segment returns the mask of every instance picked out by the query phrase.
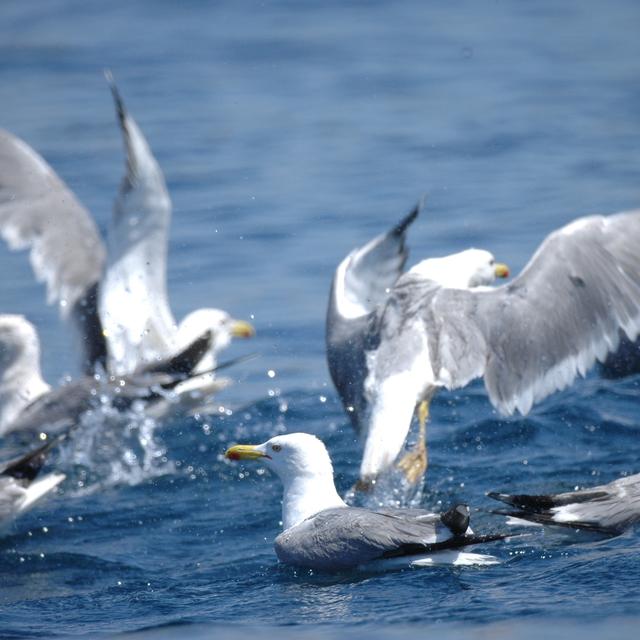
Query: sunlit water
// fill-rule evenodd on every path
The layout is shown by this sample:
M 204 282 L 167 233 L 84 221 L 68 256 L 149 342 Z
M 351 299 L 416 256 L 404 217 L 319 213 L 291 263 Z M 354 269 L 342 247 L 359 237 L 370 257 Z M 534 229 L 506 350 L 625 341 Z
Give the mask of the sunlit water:
M 484 549 L 502 559 L 500 566 L 477 569 L 436 568 L 377 575 L 316 576 L 277 565 L 272 547 L 280 523 L 280 483 L 259 467 L 229 465 L 221 456 L 228 443 L 262 441 L 282 431 L 309 431 L 323 437 L 333 457 L 341 492 L 355 481 L 360 449 L 327 378 L 323 342 L 325 304 L 333 268 L 352 247 L 391 226 L 426 192 L 429 207 L 410 231 L 411 257 L 444 254 L 472 245 L 488 249 L 518 272 L 546 233 L 580 214 L 618 211 L 640 204 L 640 8 L 635 2 L 437 3 L 276 2 L 272 3 L 188 2 L 89 3 L 70 1 L 3 2 L 0 8 L 0 123 L 38 148 L 79 195 L 105 230 L 122 169 L 121 144 L 102 70 L 109 66 L 165 171 L 174 204 L 169 266 L 170 301 L 178 319 L 196 307 L 218 305 L 255 324 L 259 333 L 252 343 L 232 346 L 229 356 L 256 351 L 262 356 L 229 372 L 238 382 L 221 396 L 215 414 L 157 424 L 138 416 L 108 419 L 102 428 L 90 423 L 51 460 L 70 476 L 58 496 L 18 521 L 0 544 L 0 637 L 112 634 L 150 628 L 143 637 L 244 637 L 291 625 L 282 635 L 373 637 L 431 632 L 450 638 L 462 632 L 569 637 L 633 636 L 640 602 L 638 532 L 607 540 L 534 535 Z M 593 376 L 538 406 L 527 418 L 498 419 L 479 385 L 434 399 L 430 429 L 430 466 L 422 503 L 435 509 L 463 500 L 471 505 L 477 531 L 503 529 L 486 490 L 541 491 L 587 486 L 638 471 L 639 380 L 603 381 Z M 26 256 L 0 249 L 1 311 L 24 313 L 36 324 L 43 341 L 43 369 L 51 383 L 75 372 L 73 344 L 31 273 Z M 18 445 L 10 438 L 2 449 L 8 457 Z

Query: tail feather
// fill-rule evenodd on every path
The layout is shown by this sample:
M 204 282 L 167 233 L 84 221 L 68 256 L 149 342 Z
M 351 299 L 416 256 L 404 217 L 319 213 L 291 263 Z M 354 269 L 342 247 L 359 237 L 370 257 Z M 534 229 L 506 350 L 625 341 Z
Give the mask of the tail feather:
M 464 547 L 498 541 L 513 537 L 512 534 L 504 533 L 495 533 L 497 534 L 475 535 L 477 534 L 461 535 L 455 535 L 449 539 L 438 542 L 430 543 L 409 543 L 401 545 L 397 548 L 382 555 L 384 559 L 416 555 L 421 555 L 446 550 L 459 549 Z
M 449 509 L 440 516 L 441 521 L 454 535 L 464 535 L 469 526 L 470 516 L 469 506 L 465 504 L 458 504 Z

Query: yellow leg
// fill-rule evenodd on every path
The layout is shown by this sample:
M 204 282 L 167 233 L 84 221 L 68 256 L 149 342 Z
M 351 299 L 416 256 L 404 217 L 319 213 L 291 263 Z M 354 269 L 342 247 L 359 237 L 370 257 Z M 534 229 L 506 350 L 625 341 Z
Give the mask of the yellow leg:
M 418 407 L 419 429 L 418 441 L 412 450 L 405 454 L 398 464 L 398 468 L 404 472 L 407 480 L 412 485 L 418 483 L 422 478 L 427 470 L 428 462 L 427 435 L 426 426 L 429 415 L 429 400 L 423 400 Z

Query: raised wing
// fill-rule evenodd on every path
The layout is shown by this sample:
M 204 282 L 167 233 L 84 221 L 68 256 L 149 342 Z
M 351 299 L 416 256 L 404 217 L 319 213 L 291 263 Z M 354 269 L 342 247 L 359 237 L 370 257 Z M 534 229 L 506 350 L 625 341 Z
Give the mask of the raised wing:
M 406 231 L 417 216 L 422 206 L 422 201 L 390 231 L 375 238 L 362 247 L 352 251 L 338 266 L 332 283 L 326 321 L 326 345 L 329 370 L 347 413 L 356 429 L 360 431 L 363 427 L 366 404 L 363 393 L 363 385 L 367 375 L 365 351 L 373 347 L 371 343 L 376 338 L 371 333 L 374 311 L 385 302 L 391 289 L 401 274 L 409 254 L 405 246 Z
M 30 249 L 30 259 L 36 278 L 46 283 L 48 303 L 58 302 L 62 315 L 66 317 L 71 314 L 81 334 L 83 347 L 87 353 L 85 369 L 90 369 L 95 362 L 104 358 L 104 346 L 95 304 L 95 290 L 100 279 L 105 259 L 105 250 L 95 223 L 88 212 L 43 158 L 24 142 L 6 131 L 0 130 L 0 233 L 11 249 Z
M 421 202 L 390 231 L 375 238 L 363 246 L 352 251 L 339 265 L 334 276 L 329 305 L 330 316 L 336 315 L 344 320 L 352 320 L 369 314 L 385 301 L 391 288 L 402 273 L 408 254 L 405 244 L 406 231 L 417 216 L 422 206 Z
M 168 302 L 166 287 L 166 267 L 169 225 L 171 216 L 171 203 L 162 172 L 137 124 L 127 112 L 112 78 L 108 75 L 126 152 L 126 171 L 115 203 L 113 216 L 108 238 L 109 260 L 100 292 L 99 307 L 109 346 L 110 371 L 120 374 L 129 373 L 145 363 L 171 355 L 175 349 L 176 327 Z
M 640 209 L 607 217 L 596 216 L 580 219 L 550 235 L 543 243 L 520 275 L 511 283 L 491 291 L 472 291 L 440 289 L 419 309 L 428 338 L 436 382 L 450 389 L 464 386 L 473 378 L 484 375 L 486 387 L 492 403 L 503 413 L 527 413 L 533 404 L 554 391 L 566 387 L 579 374 L 584 376 L 596 360 L 603 361 L 609 352 L 617 349 L 620 330 L 635 341 L 640 328 Z

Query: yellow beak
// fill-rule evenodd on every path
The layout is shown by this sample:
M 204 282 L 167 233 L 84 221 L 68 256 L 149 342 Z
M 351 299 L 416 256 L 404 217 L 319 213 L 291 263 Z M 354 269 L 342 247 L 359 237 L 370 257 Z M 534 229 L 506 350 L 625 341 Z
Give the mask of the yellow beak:
M 240 320 L 235 320 L 232 325 L 231 330 L 231 336 L 238 338 L 250 338 L 255 336 L 256 331 L 252 324 L 246 321 Z
M 496 277 L 501 278 L 505 278 L 509 277 L 510 273 L 509 268 L 506 264 L 502 263 L 496 263 L 494 266 L 494 272 Z
M 269 458 L 269 456 L 261 451 L 254 445 L 236 445 L 229 448 L 225 453 L 225 458 L 232 460 L 253 460 L 261 458 Z

